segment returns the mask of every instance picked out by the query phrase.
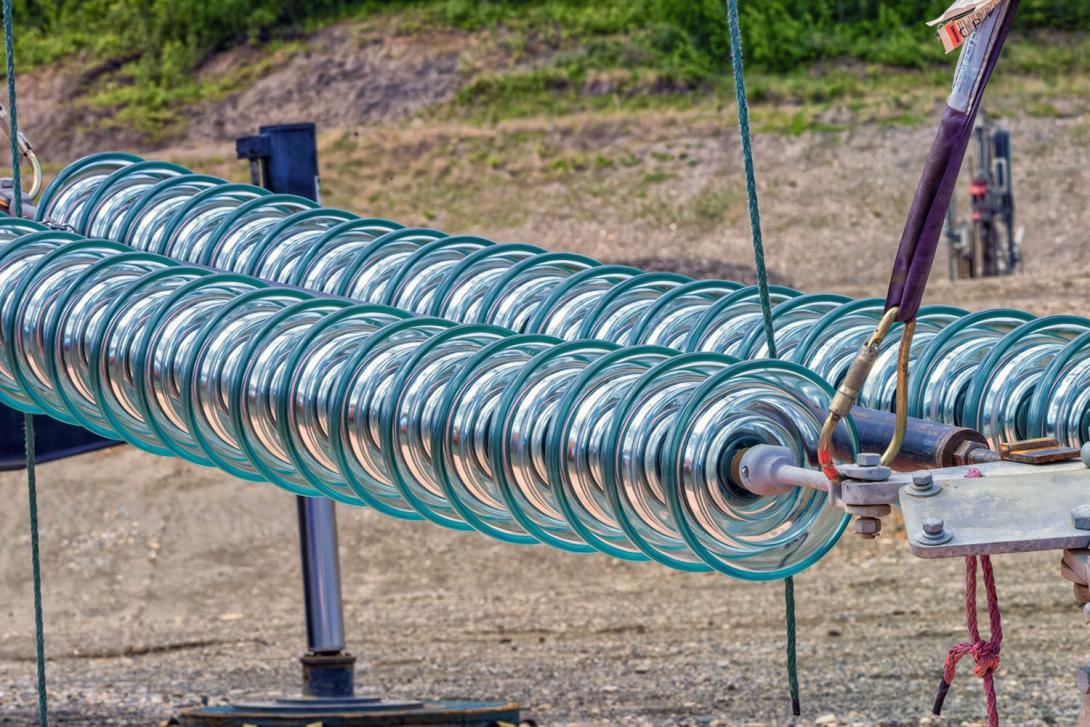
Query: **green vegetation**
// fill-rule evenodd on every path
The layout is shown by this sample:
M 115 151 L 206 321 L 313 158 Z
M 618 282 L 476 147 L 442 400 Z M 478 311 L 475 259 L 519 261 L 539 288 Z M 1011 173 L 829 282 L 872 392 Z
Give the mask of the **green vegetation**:
M 87 101 L 91 106 L 118 110 L 111 122 L 162 132 L 176 123 L 177 107 L 231 93 L 302 47 L 296 41 L 303 33 L 342 19 L 385 22 L 384 31 L 410 33 L 439 27 L 475 33 L 502 53 L 503 66 L 471 71 L 456 99 L 437 114 L 480 121 L 586 111 L 664 107 L 675 109 L 729 102 L 730 90 L 723 84 L 729 53 L 723 0 L 264 0 L 15 0 L 18 60 L 24 68 L 75 56 L 88 68 Z M 839 105 L 867 120 L 897 123 L 915 120 L 947 80 L 950 61 L 922 20 L 939 14 L 949 0 L 740 0 L 752 100 L 779 106 L 757 122 L 786 132 L 838 128 L 839 121 L 820 118 Z M 1090 0 L 1021 0 L 1019 37 L 1012 44 L 1004 69 L 1056 80 L 1080 69 L 1090 52 Z M 196 72 L 212 53 L 247 43 L 259 50 L 246 68 L 211 77 Z M 1026 107 L 1048 114 L 1047 93 L 1023 99 Z M 1048 33 L 1047 43 L 1025 40 L 1028 33 Z M 881 99 L 872 98 L 878 81 Z
M 406 10 L 424 21 L 471 30 L 506 28 L 554 40 L 581 39 L 588 41 L 587 62 L 591 65 L 612 65 L 654 57 L 666 69 L 691 79 L 719 70 L 729 57 L 722 0 L 431 0 L 126 0 L 14 0 L 21 59 L 29 64 L 44 63 L 84 50 L 99 59 L 129 64 L 141 82 L 177 84 L 210 53 L 241 42 L 259 42 L 291 35 L 332 19 Z M 918 66 L 939 60 L 941 52 L 919 20 L 939 13 L 948 2 L 941 0 L 751 0 L 740 5 L 750 64 L 762 70 L 786 70 L 821 59 L 844 58 L 904 66 Z M 1022 0 L 1020 14 L 1021 27 L 1090 31 L 1090 0 Z M 631 36 L 624 48 L 595 40 L 619 35 Z

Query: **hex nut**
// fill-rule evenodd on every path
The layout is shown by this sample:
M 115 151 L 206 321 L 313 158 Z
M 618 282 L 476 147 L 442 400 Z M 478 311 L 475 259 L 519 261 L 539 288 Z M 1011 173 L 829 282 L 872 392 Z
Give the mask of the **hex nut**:
M 1090 469 L 1090 441 L 1083 446 L 1081 453 L 1081 459 L 1084 464 Z
M 1081 505 L 1074 508 L 1071 512 L 1073 523 L 1075 528 L 1081 530 L 1090 530 L 1090 505 Z
M 881 532 L 881 523 L 880 519 L 865 517 L 856 518 L 853 528 L 855 534 L 865 537 L 875 537 Z
M 978 449 L 987 449 L 986 445 L 973 441 L 963 441 L 954 451 L 952 464 L 955 466 L 962 466 L 970 464 L 970 457 L 972 452 Z M 950 464 L 944 462 L 943 466 Z
M 837 467 L 842 476 L 848 479 L 860 481 L 877 482 L 888 480 L 892 473 L 891 467 L 879 465 L 872 465 L 844 464 Z
M 859 453 L 856 458 L 856 465 L 864 467 L 876 467 L 881 465 L 881 455 L 877 453 Z
M 1086 624 L 1090 624 L 1090 602 L 1082 604 L 1082 610 Z

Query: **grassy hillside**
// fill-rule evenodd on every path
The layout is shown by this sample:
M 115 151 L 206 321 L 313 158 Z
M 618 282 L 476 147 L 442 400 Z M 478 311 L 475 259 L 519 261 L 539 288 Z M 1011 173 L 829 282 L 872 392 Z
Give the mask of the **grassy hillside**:
M 313 49 L 308 43 L 314 32 L 338 22 L 382 36 L 425 37 L 433 33 L 461 34 L 467 51 L 460 58 L 460 80 L 455 97 L 416 113 L 434 119 L 490 123 L 505 119 L 613 110 L 718 108 L 731 102 L 732 91 L 726 80 L 729 66 L 724 0 L 220 0 L 15 0 L 18 61 L 22 69 L 57 68 L 76 75 L 75 96 L 91 123 L 108 129 L 133 129 L 154 143 L 177 136 L 187 123 L 186 106 L 229 98 L 296 55 Z M 789 133 L 840 129 L 850 124 L 911 124 L 925 118 L 947 87 L 953 57 L 945 56 L 925 20 L 940 13 L 946 0 L 740 0 L 750 87 L 757 127 Z M 1022 0 L 1019 27 L 996 81 L 1007 109 L 1047 116 L 1070 114 L 1090 105 L 1090 78 L 1084 59 L 1090 56 L 1090 0 Z M 226 53 L 236 60 L 217 64 Z
M 180 83 L 188 72 L 210 53 L 235 44 L 294 35 L 314 25 L 349 16 L 362 17 L 381 12 L 406 12 L 423 23 L 474 29 L 510 27 L 527 36 L 592 39 L 623 34 L 630 36 L 628 45 L 641 62 L 653 58 L 656 64 L 691 81 L 720 69 L 728 57 L 722 0 L 550 0 L 224 0 L 211 3 L 201 0 L 137 0 L 121 3 L 108 0 L 15 0 L 20 53 L 26 63 L 46 63 L 84 49 L 100 59 L 128 65 L 147 83 Z M 947 0 L 751 0 L 740 5 L 750 62 L 759 69 L 786 70 L 817 60 L 846 57 L 912 67 L 939 61 L 942 56 L 920 21 L 940 12 Z M 1022 0 L 1021 27 L 1090 31 L 1090 0 Z M 616 61 L 605 46 L 591 59 L 606 64 Z

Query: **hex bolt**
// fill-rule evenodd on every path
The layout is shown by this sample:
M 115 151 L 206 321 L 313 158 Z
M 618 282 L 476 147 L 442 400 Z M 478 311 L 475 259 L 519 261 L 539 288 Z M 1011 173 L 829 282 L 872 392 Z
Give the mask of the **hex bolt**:
M 951 533 L 945 529 L 945 522 L 940 518 L 931 516 L 924 519 L 921 523 L 921 532 L 914 537 L 915 542 L 925 546 L 935 546 L 944 544 L 950 541 L 953 537 Z
M 913 486 L 921 490 L 929 490 L 934 483 L 934 480 L 931 474 L 926 472 L 915 473 L 912 478 Z
M 935 496 L 943 490 L 934 480 L 933 476 L 928 472 L 917 472 L 912 475 L 912 485 L 906 489 L 906 492 L 911 495 L 922 498 Z
M 1078 691 L 1082 694 L 1090 694 L 1090 664 L 1081 668 L 1076 673 L 1076 684 Z
M 1073 523 L 1075 528 L 1081 530 L 1090 530 L 1090 505 L 1081 505 L 1074 508 L 1071 512 Z
M 858 466 L 869 467 L 876 467 L 881 465 L 881 456 L 877 453 L 859 453 L 856 459 L 856 463 Z

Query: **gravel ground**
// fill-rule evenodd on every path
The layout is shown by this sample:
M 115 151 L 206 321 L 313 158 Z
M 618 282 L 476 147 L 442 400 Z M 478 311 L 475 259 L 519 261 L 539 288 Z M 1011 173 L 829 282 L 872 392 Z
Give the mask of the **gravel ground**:
M 350 646 L 363 659 L 360 682 L 397 697 L 516 699 L 542 725 L 789 724 L 784 681 L 781 587 L 671 572 L 660 567 L 500 544 L 480 536 L 388 520 L 366 510 L 341 508 L 341 545 Z M 152 725 L 185 705 L 283 693 L 295 688 L 303 640 L 293 499 L 269 486 L 241 483 L 219 473 L 124 448 L 40 468 L 49 687 L 54 725 Z M 872 542 L 845 541 L 824 561 L 798 578 L 804 724 L 923 725 L 945 650 L 964 635 L 960 562 L 925 562 L 909 556 L 900 533 Z M 996 565 L 1006 629 L 998 687 L 1006 725 L 1072 724 L 1078 705 L 1071 673 L 1088 652 L 1080 616 L 1053 554 L 1001 558 Z M 0 533 L 8 545 L 0 555 L 0 725 L 32 724 L 34 711 L 32 616 L 24 484 L 19 473 L 0 475 Z M 979 684 L 966 667 L 947 704 L 948 724 L 974 724 L 984 711 Z

